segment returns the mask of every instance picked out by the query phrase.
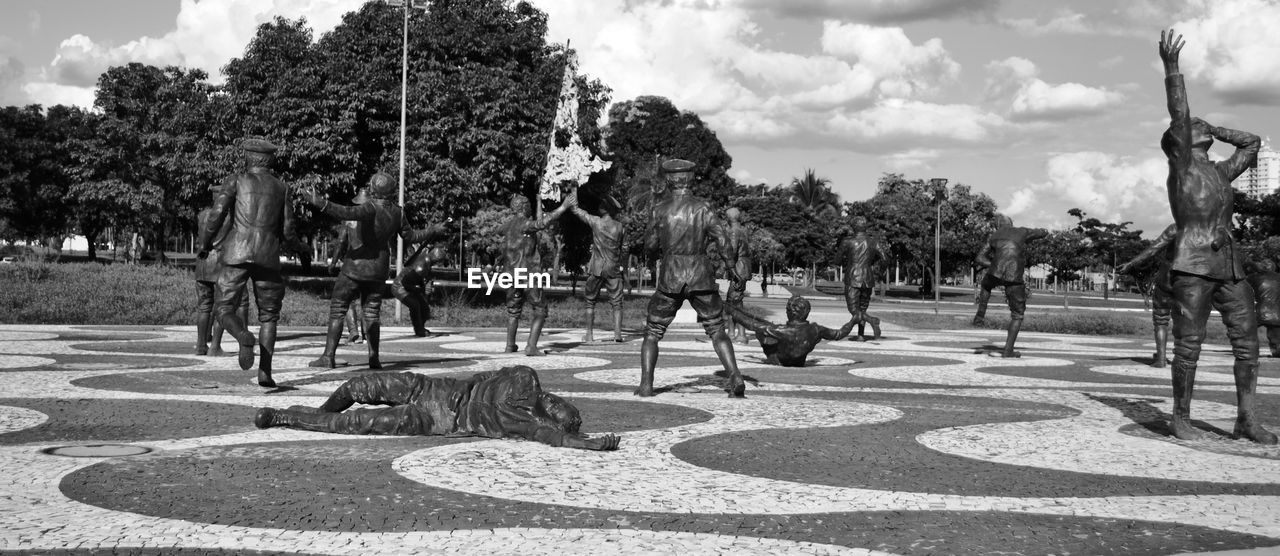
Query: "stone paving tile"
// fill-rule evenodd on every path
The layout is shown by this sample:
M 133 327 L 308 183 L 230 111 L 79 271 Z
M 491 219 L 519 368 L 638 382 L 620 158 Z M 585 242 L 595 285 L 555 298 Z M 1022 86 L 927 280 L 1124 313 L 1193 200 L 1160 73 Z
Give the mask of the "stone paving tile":
M 628 394 L 638 376 L 638 341 L 582 344 L 580 330 L 548 330 L 543 359 L 502 353 L 500 331 L 477 329 L 418 339 L 402 326 L 384 329 L 384 361 L 426 374 L 467 374 L 517 363 L 534 365 L 547 388 L 566 395 L 583 410 L 585 431 L 622 433 L 622 449 L 611 454 L 558 450 L 527 442 L 432 438 L 358 438 L 251 427 L 255 407 L 318 403 L 340 381 L 363 372 L 363 346 L 343 346 L 338 355 L 354 365 L 336 370 L 306 368 L 324 346 L 318 329 L 282 333 L 276 374 L 282 388 L 263 390 L 229 358 L 194 357 L 189 327 L 103 327 L 0 326 L 0 552 L 241 553 L 248 551 L 339 554 L 372 552 L 527 553 L 620 553 L 1154 554 L 1280 546 L 1280 452 L 1222 437 L 1234 415 L 1232 385 L 1221 377 L 1231 358 L 1223 345 L 1207 347 L 1193 414 L 1211 436 L 1193 443 L 1171 440 L 1162 428 L 1169 402 L 1167 378 L 1143 365 L 1150 342 L 1025 334 L 1022 360 L 995 360 L 973 352 L 1003 335 L 982 330 L 916 332 L 896 329 L 880 341 L 823 343 L 808 368 L 780 369 L 763 365 L 756 345 L 737 348 L 742 369 L 753 380 L 746 400 L 726 400 L 711 373 L 719 367 L 700 330 L 674 330 L 662 344 L 658 384 L 689 384 L 698 392 L 640 400 Z M 41 453 L 57 443 L 86 444 L 110 441 L 145 445 L 158 451 L 128 458 L 64 458 Z M 1280 361 L 1264 360 L 1259 389 L 1263 423 L 1280 429 Z

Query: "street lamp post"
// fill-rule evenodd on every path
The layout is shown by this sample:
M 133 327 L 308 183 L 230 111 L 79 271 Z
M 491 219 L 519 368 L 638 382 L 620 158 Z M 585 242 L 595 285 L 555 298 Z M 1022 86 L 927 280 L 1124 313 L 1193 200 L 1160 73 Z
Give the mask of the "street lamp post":
M 930 180 L 930 184 L 934 191 L 936 207 L 935 250 L 934 286 L 935 300 L 935 314 L 940 314 L 940 294 L 941 282 L 940 257 L 941 204 L 946 199 L 946 185 L 948 181 L 946 178 L 934 178 Z
M 388 4 L 395 7 L 403 7 L 402 48 L 402 78 L 399 173 L 399 186 L 398 199 L 399 205 L 403 208 L 405 204 L 406 131 L 407 121 L 407 78 L 408 56 L 408 26 L 410 9 L 426 9 L 426 4 L 418 4 L 410 0 L 387 0 Z M 397 276 L 403 269 L 404 239 L 397 235 L 397 243 L 396 268 Z M 402 316 L 402 303 L 396 302 L 395 318 L 398 323 Z

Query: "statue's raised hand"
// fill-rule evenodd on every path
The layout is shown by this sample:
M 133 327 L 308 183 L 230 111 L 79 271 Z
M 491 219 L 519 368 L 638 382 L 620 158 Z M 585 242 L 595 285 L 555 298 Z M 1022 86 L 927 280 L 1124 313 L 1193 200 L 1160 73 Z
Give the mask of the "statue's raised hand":
M 1175 35 L 1173 30 L 1161 31 L 1161 38 L 1159 44 L 1159 52 L 1165 67 L 1166 75 L 1170 75 L 1178 73 L 1178 60 L 1180 52 L 1185 43 L 1181 35 Z

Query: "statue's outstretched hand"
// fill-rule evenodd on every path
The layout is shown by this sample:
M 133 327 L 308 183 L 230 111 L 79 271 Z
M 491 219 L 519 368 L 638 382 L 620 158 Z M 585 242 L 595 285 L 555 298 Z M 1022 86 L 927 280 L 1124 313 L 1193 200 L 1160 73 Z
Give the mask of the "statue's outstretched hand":
M 620 437 L 615 434 L 606 434 L 601 436 L 589 439 L 592 445 L 592 449 L 602 451 L 612 451 L 618 448 L 620 441 Z
M 1185 43 L 1181 35 L 1175 35 L 1172 29 L 1161 32 L 1161 38 L 1159 44 L 1159 53 L 1166 69 L 1166 73 L 1177 73 L 1179 55 L 1181 50 Z M 1169 72 L 1170 68 L 1174 71 Z

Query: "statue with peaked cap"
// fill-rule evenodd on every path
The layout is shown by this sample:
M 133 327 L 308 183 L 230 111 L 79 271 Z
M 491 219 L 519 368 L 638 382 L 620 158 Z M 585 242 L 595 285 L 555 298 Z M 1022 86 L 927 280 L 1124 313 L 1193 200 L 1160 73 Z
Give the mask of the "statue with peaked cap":
M 662 163 L 662 173 L 671 190 L 654 206 L 646 238 L 646 250 L 660 253 L 660 269 L 655 291 L 648 304 L 644 337 L 641 354 L 641 382 L 635 393 L 640 396 L 653 396 L 654 374 L 661 340 L 680 307 L 687 301 L 693 306 L 729 378 L 728 392 L 731 397 L 745 397 L 745 384 L 736 362 L 733 345 L 724 327 L 724 309 L 714 277 L 714 266 L 710 256 L 720 257 L 728 245 L 727 232 L 708 202 L 689 193 L 696 165 L 690 161 L 675 159 Z M 731 281 L 738 279 L 736 269 L 726 266 L 725 271 Z M 709 251 L 708 243 L 716 243 Z

